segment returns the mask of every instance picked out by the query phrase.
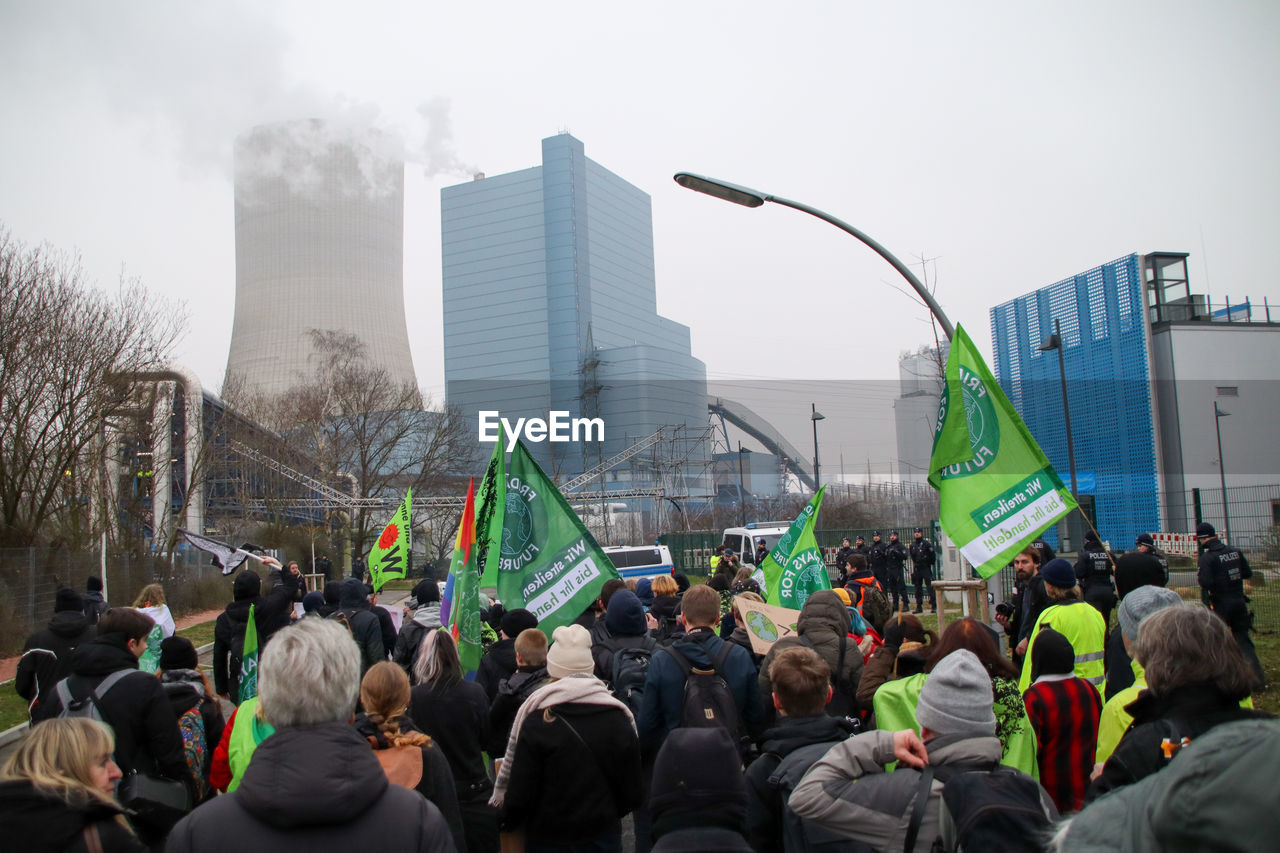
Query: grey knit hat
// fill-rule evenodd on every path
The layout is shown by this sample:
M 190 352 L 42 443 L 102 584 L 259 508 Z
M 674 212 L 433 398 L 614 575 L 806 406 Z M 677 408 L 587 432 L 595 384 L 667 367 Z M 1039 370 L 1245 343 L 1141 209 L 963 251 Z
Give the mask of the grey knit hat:
M 1139 625 L 1146 616 L 1163 609 L 1181 604 L 1182 600 L 1177 593 L 1164 587 L 1147 585 L 1136 588 L 1125 595 L 1118 610 L 1119 624 L 1123 635 L 1132 642 L 1137 639 Z
M 937 664 L 927 678 L 919 696 L 916 716 L 920 725 L 938 734 L 966 736 L 970 737 L 995 736 L 996 721 L 993 709 L 993 694 L 990 676 L 977 657 L 967 649 L 960 649 L 948 655 Z

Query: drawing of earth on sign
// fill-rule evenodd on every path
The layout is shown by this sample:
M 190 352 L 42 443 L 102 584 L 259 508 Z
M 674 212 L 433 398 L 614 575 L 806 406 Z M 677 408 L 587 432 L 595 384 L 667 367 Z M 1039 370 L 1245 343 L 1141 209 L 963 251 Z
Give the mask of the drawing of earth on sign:
M 508 494 L 505 503 L 505 512 L 501 543 L 501 555 L 508 557 L 514 557 L 521 554 L 528 546 L 533 536 L 533 520 L 527 503 L 518 494 Z
M 752 610 L 748 612 L 746 618 L 748 630 L 765 642 L 773 642 L 778 639 L 779 633 L 775 623 L 761 612 Z

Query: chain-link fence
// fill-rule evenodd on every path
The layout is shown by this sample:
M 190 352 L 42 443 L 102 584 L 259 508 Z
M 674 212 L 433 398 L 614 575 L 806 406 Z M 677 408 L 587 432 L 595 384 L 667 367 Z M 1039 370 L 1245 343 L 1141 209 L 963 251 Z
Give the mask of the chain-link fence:
M 0 654 L 18 653 L 26 637 L 48 623 L 52 615 L 56 590 L 65 586 L 84 593 L 88 577 L 100 575 L 103 563 L 101 552 L 38 548 L 0 549 Z M 106 599 L 111 605 L 131 605 L 141 589 L 152 582 L 164 586 L 168 606 L 175 615 L 198 609 L 220 607 L 230 600 L 230 584 L 202 553 L 193 551 L 168 557 L 108 552 L 106 560 Z

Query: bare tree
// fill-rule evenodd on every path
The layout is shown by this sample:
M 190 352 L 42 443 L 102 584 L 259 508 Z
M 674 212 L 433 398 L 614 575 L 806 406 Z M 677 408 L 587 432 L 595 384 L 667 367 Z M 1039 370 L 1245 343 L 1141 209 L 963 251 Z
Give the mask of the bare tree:
M 186 322 L 178 307 L 155 299 L 135 280 L 122 280 L 115 294 L 105 294 L 88 286 L 78 257 L 46 247 L 30 248 L 12 238 L 8 230 L 0 226 L 0 545 L 23 546 L 81 536 L 80 518 L 91 491 L 98 461 L 90 453 L 105 421 L 127 405 L 127 384 L 112 381 L 114 375 L 157 368 L 164 363 Z

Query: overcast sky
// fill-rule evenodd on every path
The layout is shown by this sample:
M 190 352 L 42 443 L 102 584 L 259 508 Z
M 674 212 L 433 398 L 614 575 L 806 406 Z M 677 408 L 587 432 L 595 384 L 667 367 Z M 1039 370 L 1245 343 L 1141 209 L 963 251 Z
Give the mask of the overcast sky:
M 888 265 L 848 236 L 808 216 L 775 206 L 749 210 L 683 190 L 670 180 L 676 170 L 700 172 L 821 207 L 863 229 L 911 264 L 925 256 L 943 308 L 990 353 L 989 307 L 1132 251 L 1189 251 L 1193 290 L 1280 303 L 1280 282 L 1269 264 L 1280 196 L 1280 4 L 1270 2 L 1053 4 L 952 2 L 456 3 L 330 3 L 4 2 L 0 2 L 0 124 L 0 220 L 21 240 L 79 250 L 92 277 L 112 287 L 123 268 L 158 294 L 186 301 L 191 328 L 177 355 L 214 390 L 221 384 L 231 329 L 235 278 L 230 154 L 234 137 L 255 123 L 310 116 L 369 123 L 401 133 L 413 151 L 406 175 L 405 291 L 409 326 L 419 383 L 442 395 L 439 192 L 479 168 L 492 175 L 539 164 L 541 138 L 567 129 L 584 142 L 587 155 L 653 196 L 659 312 L 693 327 L 693 348 L 714 380 L 894 379 L 898 353 L 933 340 L 926 313 Z M 887 401 L 866 416 L 878 424 L 874 449 L 848 433 L 823 455 L 886 456 Z M 807 431 L 808 404 L 796 402 L 799 435 Z M 818 402 L 847 422 L 840 399 Z

